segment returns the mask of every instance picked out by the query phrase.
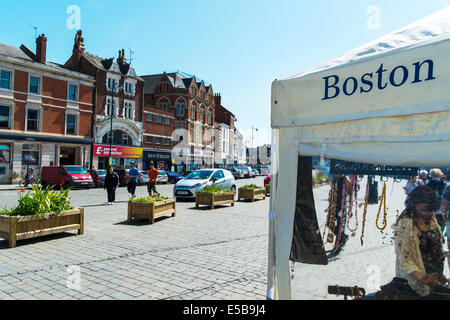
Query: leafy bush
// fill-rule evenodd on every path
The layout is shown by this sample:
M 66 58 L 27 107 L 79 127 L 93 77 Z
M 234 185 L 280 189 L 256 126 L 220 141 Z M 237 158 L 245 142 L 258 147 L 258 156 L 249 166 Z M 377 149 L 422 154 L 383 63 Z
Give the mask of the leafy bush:
M 243 189 L 248 190 L 252 190 L 260 188 L 262 188 L 262 187 L 252 184 L 248 185 L 246 185 L 240 188 Z
M 16 207 L 9 210 L 5 208 L 0 210 L 0 215 L 13 216 L 36 216 L 41 217 L 45 214 L 50 213 L 57 215 L 61 212 L 74 209 L 69 194 L 70 189 L 66 189 L 56 193 L 49 185 L 45 188 L 39 187 L 39 183 L 32 186 L 32 191 L 26 194 L 21 196 Z
M 206 186 L 203 190 L 202 190 L 197 191 L 197 193 L 216 193 L 233 192 L 229 189 L 224 189 L 214 184 Z
M 156 195 L 152 197 L 146 196 L 148 197 L 143 197 L 135 199 L 131 199 L 129 200 L 133 203 L 150 203 L 167 200 L 169 198 L 158 195 Z

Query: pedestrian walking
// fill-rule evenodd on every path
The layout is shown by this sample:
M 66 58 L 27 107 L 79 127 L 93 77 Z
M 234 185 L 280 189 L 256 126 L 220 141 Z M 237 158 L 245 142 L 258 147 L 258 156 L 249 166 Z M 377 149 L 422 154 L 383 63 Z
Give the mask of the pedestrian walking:
M 148 174 L 149 178 L 149 182 L 147 186 L 148 193 L 151 198 L 153 196 L 153 192 L 159 195 L 161 195 L 157 192 L 156 188 L 157 178 L 159 174 L 158 170 L 154 167 L 153 163 L 151 163 L 150 166 Z
M 445 187 L 446 187 L 446 183 L 443 180 L 444 175 L 440 169 L 436 168 L 431 170 L 430 171 L 430 178 L 427 182 L 426 185 L 429 187 L 434 191 L 439 202 L 441 201 L 443 192 Z M 439 225 L 441 228 L 442 232 L 444 232 L 445 226 L 445 221 L 443 215 L 443 214 L 439 208 L 435 213 L 437 221 L 438 221 Z
M 129 170 L 129 174 L 127 187 L 128 191 L 133 199 L 136 197 L 135 193 L 138 179 L 140 175 L 140 174 L 139 170 L 135 167 L 135 162 L 133 161 L 130 162 L 131 169 Z
M 440 209 L 443 216 L 444 221 L 446 225 L 446 231 L 444 235 L 447 239 L 447 245 L 448 251 L 447 256 L 447 260 L 449 268 L 450 268 L 450 219 L 450 209 L 449 205 L 450 199 L 450 184 L 447 184 L 443 192 L 441 201 L 441 205 Z
M 114 172 L 112 167 L 107 168 L 107 174 L 106 174 L 104 183 L 104 187 L 107 191 L 108 199 L 108 205 L 113 205 L 115 202 L 115 198 L 116 190 L 119 184 L 119 179 L 118 174 Z

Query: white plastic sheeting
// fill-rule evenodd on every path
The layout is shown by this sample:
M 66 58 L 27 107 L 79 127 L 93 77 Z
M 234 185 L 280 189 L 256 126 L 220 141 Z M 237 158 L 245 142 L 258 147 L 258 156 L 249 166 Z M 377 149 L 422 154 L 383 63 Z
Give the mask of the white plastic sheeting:
M 278 169 L 273 174 L 277 184 L 272 186 L 271 209 L 274 215 L 270 225 L 268 288 L 275 299 L 290 299 L 289 255 L 291 247 L 295 206 L 296 174 L 299 153 L 304 156 L 317 156 L 368 163 L 405 166 L 447 166 L 450 162 L 450 6 L 428 17 L 317 67 L 291 77 L 273 82 L 272 88 L 272 127 L 276 129 L 277 152 L 273 156 Z

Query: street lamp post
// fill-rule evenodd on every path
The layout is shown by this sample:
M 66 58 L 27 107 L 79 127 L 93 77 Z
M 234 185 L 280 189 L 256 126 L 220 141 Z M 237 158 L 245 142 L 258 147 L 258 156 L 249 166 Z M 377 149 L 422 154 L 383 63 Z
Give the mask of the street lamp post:
M 113 132 L 113 125 L 114 105 L 114 91 L 116 87 L 116 83 L 114 79 L 112 79 L 111 102 L 110 107 L 111 105 L 110 114 L 110 125 L 109 140 L 110 144 L 109 155 L 109 166 L 112 166 L 112 152 Z M 119 91 L 122 87 L 119 82 L 117 88 Z

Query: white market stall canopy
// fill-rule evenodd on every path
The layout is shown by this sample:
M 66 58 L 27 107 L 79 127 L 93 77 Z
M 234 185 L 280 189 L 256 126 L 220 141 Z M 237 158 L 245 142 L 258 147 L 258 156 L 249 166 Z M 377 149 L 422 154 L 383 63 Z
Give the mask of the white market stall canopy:
M 417 167 L 448 167 L 450 162 L 450 6 L 428 17 L 358 48 L 340 57 L 314 68 L 288 78 L 275 81 L 272 85 L 272 126 L 274 130 L 273 147 L 273 169 L 272 186 L 268 281 L 268 297 L 290 299 L 289 256 L 291 246 L 297 182 L 293 172 L 297 172 L 298 156 L 313 156 L 375 164 Z
M 361 162 L 378 163 L 418 166 L 441 166 L 449 160 L 450 120 L 450 6 L 424 19 L 356 49 L 338 58 L 310 70 L 273 83 L 272 94 L 272 128 L 296 128 L 295 140 L 300 144 L 300 154 L 305 155 L 320 155 L 320 150 L 326 143 L 325 156 L 351 160 L 358 158 Z M 421 150 L 421 157 L 417 157 L 417 150 Z

